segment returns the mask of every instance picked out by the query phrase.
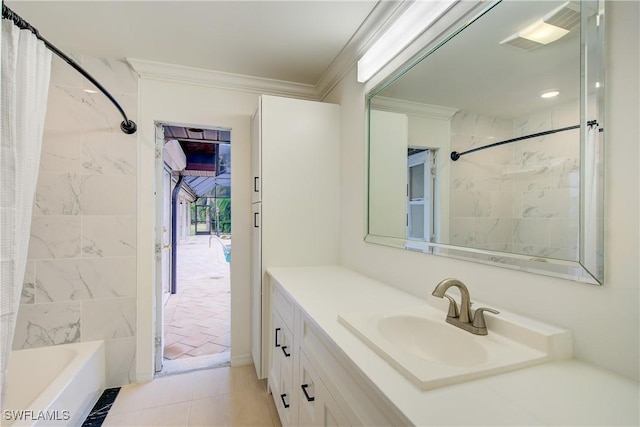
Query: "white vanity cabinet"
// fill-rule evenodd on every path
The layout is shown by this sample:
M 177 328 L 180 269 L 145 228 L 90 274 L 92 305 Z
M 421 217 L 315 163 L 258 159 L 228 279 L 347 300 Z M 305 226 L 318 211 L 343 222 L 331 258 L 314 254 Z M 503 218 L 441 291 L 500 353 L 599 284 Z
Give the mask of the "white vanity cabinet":
M 334 346 L 313 323 L 303 310 L 299 308 L 277 281 L 270 279 L 271 318 L 270 351 L 271 357 L 268 382 L 282 425 L 287 426 L 399 426 L 407 423 L 395 415 L 393 410 L 367 385 L 365 380 L 351 370 L 349 364 Z
M 267 268 L 275 267 L 330 264 L 338 262 L 339 246 L 338 232 L 339 228 L 339 184 L 340 106 L 333 104 L 264 95 L 259 98 L 258 108 L 252 119 L 252 232 L 251 351 L 258 378 L 265 378 L 268 373 L 268 325 L 270 321 L 268 294 L 264 292 L 265 272 Z
M 271 332 L 270 365 L 268 382 L 282 425 L 287 426 L 344 426 L 351 425 L 323 382 L 321 375 L 312 358 L 306 355 L 299 338 L 303 332 L 300 328 L 305 326 L 300 322 L 300 313 L 290 299 L 277 287 L 272 287 L 271 298 Z

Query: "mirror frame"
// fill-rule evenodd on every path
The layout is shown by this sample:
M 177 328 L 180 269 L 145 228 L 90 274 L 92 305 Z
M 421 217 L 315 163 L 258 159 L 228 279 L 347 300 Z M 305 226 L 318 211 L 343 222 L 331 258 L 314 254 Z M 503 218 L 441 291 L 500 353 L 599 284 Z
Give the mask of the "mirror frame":
M 580 161 L 580 181 L 579 260 L 571 261 L 438 243 L 424 242 L 408 245 L 409 240 L 369 233 L 370 228 L 369 219 L 371 170 L 370 165 L 370 123 L 373 98 L 391 85 L 419 63 L 444 46 L 450 40 L 502 2 L 508 0 L 495 0 L 491 2 L 478 2 L 477 6 L 464 13 L 442 32 L 426 42 L 419 38 L 407 47 L 407 51 L 417 43 L 422 44 L 417 53 L 399 67 L 392 71 L 366 94 L 366 141 L 365 242 L 402 249 L 449 257 L 483 264 L 555 277 L 589 284 L 604 285 L 604 170 L 604 149 L 604 95 L 605 41 L 604 0 L 580 0 L 581 10 L 589 9 L 596 11 L 598 24 L 596 34 L 589 34 L 588 15 L 581 12 L 580 35 Z M 596 223 L 597 230 L 590 230 L 595 234 L 597 241 L 597 253 L 588 253 L 583 242 L 586 231 L 585 210 L 585 170 L 584 166 L 588 126 L 587 121 L 596 117 L 599 128 L 597 145 L 600 149 L 601 173 L 597 178 L 600 188 L 597 199 L 599 213 Z M 594 111 L 588 110 L 588 102 L 595 106 Z M 598 91 L 589 91 L 594 87 L 598 87 Z

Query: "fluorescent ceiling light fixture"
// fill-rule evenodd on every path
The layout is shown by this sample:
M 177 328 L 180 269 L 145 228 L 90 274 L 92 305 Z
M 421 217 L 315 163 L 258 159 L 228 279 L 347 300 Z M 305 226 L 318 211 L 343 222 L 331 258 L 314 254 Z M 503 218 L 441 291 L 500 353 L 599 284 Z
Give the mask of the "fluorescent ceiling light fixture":
M 97 90 L 89 89 L 83 89 L 82 91 L 89 94 L 95 94 L 99 92 Z
M 367 81 L 381 69 L 417 37 L 423 32 L 457 0 L 444 0 L 438 1 L 416 0 L 370 48 L 357 63 L 357 80 L 362 83 Z
M 545 45 L 554 42 L 570 32 L 567 30 L 547 23 L 540 19 L 539 21 L 519 32 L 519 36 L 528 40 L 536 42 Z
M 556 90 L 550 90 L 548 91 L 542 92 L 540 95 L 541 98 L 546 98 L 544 99 L 551 98 L 558 96 L 560 92 Z

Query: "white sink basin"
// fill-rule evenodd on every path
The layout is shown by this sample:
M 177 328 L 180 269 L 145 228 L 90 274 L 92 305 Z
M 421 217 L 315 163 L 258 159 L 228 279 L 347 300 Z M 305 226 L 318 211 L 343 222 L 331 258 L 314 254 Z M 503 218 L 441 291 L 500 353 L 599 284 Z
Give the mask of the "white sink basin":
M 445 322 L 446 313 L 425 304 L 421 306 L 387 313 L 347 313 L 339 315 L 339 321 L 387 362 L 420 388 L 426 390 L 525 367 L 551 360 L 571 357 L 571 336 L 569 332 L 520 317 L 504 313 L 491 319 L 487 316 L 489 334 L 485 336 L 475 335 Z
M 380 318 L 377 324 L 378 333 L 397 348 L 427 361 L 454 366 L 477 366 L 487 361 L 488 357 L 486 349 L 474 339 L 472 334 L 468 333 L 461 334 L 451 330 L 451 326 L 447 323 L 435 321 L 422 317 L 407 315 L 394 315 Z

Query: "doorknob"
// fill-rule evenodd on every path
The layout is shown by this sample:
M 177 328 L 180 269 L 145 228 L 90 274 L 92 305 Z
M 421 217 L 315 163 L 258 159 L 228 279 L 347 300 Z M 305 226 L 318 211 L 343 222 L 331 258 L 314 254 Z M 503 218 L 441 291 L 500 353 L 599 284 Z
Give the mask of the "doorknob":
M 163 247 L 163 249 L 169 249 L 171 248 L 171 244 L 164 244 Z

